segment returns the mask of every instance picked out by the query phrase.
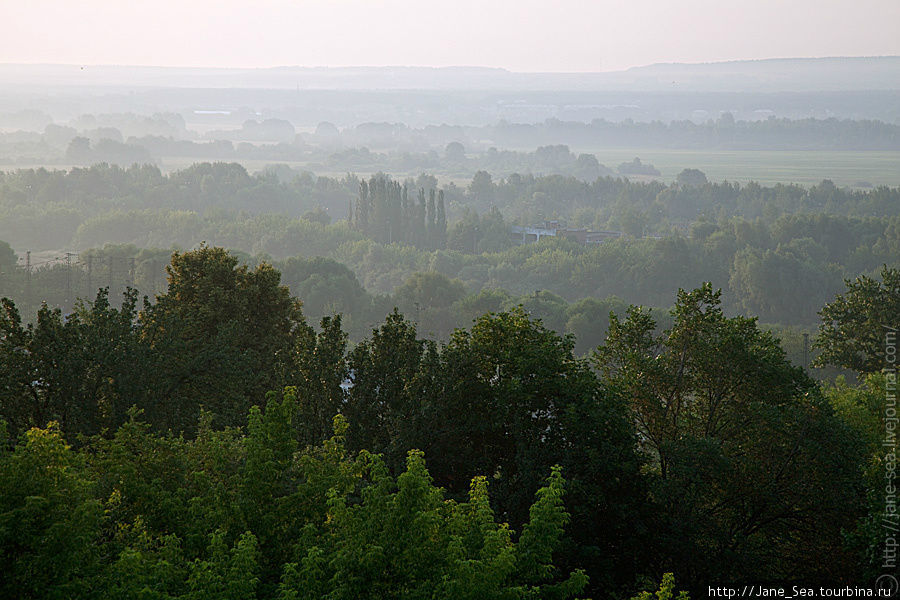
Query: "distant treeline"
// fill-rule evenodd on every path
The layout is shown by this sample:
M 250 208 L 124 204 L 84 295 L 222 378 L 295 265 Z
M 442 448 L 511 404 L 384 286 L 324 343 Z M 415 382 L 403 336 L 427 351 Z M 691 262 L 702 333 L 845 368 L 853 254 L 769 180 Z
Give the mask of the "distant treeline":
M 111 242 L 153 247 L 189 246 L 217 235 L 227 247 L 286 256 L 298 253 L 269 242 L 285 225 L 298 226 L 287 217 L 323 223 L 345 220 L 352 208 L 356 233 L 345 233 L 342 241 L 366 237 L 387 241 L 389 233 L 387 212 L 379 213 L 374 223 L 363 225 L 357 208 L 362 180 L 353 174 L 338 178 L 296 172 L 283 165 L 252 175 L 237 163 L 200 163 L 167 175 L 149 164 L 124 168 L 102 164 L 67 171 L 39 169 L 0 172 L 0 237 L 18 249 L 85 248 Z M 451 183 L 441 186 L 431 174 L 389 183 L 390 177 L 379 173 L 374 180 L 390 188 L 396 212 L 397 185 L 406 186 L 408 210 L 421 208 L 421 197 L 414 201 L 410 195 L 437 193 L 434 215 L 436 227 L 438 201 L 443 191 L 449 243 L 452 248 L 453 226 L 469 209 L 484 214 L 498 208 L 507 221 L 526 224 L 561 218 L 573 226 L 621 230 L 635 237 L 684 231 L 695 221 L 729 218 L 761 219 L 769 225 L 782 216 L 794 214 L 823 214 L 862 217 L 900 216 L 900 188 L 879 187 L 868 190 L 847 190 L 826 180 L 815 186 L 711 183 L 697 170 L 685 170 L 674 183 L 630 181 L 626 178 L 598 177 L 589 181 L 557 175 L 542 176 L 513 174 L 497 180 L 485 171 L 477 172 L 466 189 Z M 280 224 L 267 231 L 242 232 L 243 224 L 275 217 Z M 380 196 L 368 195 L 360 208 L 375 215 Z M 631 169 L 648 166 L 634 161 L 622 166 Z M 402 227 L 396 215 L 394 225 Z
M 686 120 L 667 123 L 660 121 L 644 122 L 595 120 L 589 123 L 551 119 L 539 124 L 500 123 L 482 130 L 482 136 L 500 146 L 517 147 L 551 144 L 567 144 L 592 147 L 656 147 L 690 149 L 706 148 L 740 150 L 900 150 L 900 126 L 873 120 L 805 119 L 798 120 L 771 118 L 757 121 L 736 121 L 730 113 L 724 113 L 720 118 L 702 123 Z
M 430 125 L 416 129 L 401 123 L 366 123 L 340 130 L 331 123 L 321 123 L 314 134 L 295 134 L 292 123 L 281 119 L 247 120 L 240 129 L 212 131 L 203 136 L 185 129 L 184 120 L 178 115 L 156 115 L 151 118 L 131 115 L 129 119 L 106 119 L 100 127 L 96 119 L 83 117 L 69 126 L 49 124 L 40 131 L 0 132 L 0 158 L 8 163 L 83 164 L 106 162 L 128 165 L 134 162 L 151 162 L 166 157 L 191 157 L 199 159 L 286 161 L 353 169 L 369 163 L 379 170 L 396 168 L 442 170 L 486 168 L 480 164 L 468 164 L 486 157 L 489 150 L 568 145 L 585 148 L 643 148 L 749 150 L 900 150 L 900 126 L 880 121 L 841 119 L 778 119 L 774 117 L 756 121 L 736 121 L 729 112 L 700 124 L 693 121 L 649 122 L 593 120 L 589 122 L 549 119 L 541 123 L 519 123 L 503 121 L 487 126 L 466 126 Z M 456 143 L 472 153 L 469 158 L 447 147 Z M 514 165 L 515 170 L 525 170 L 527 162 Z M 553 164 L 536 163 L 540 169 L 552 168 Z
M 190 248 L 204 241 L 234 248 L 250 263 L 267 257 L 280 263 L 286 279 L 317 317 L 337 306 L 350 317 L 356 337 L 391 307 L 373 298 L 396 293 L 418 273 L 435 273 L 459 282 L 439 293 L 402 304 L 410 312 L 418 305 L 425 328 L 439 338 L 474 318 L 465 305 L 467 295 L 491 288 L 506 289 L 510 297 L 493 300 L 485 310 L 497 309 L 540 291 L 542 314 L 555 330 L 582 334 L 582 327 L 569 328 L 569 305 L 583 299 L 617 297 L 627 302 L 663 307 L 680 287 L 710 281 L 728 291 L 727 309 L 757 314 L 766 322 L 801 325 L 815 321 L 817 308 L 840 289 L 843 279 L 895 264 L 900 256 L 900 189 L 888 188 L 850 192 L 826 182 L 813 188 L 703 183 L 696 173 L 685 173 L 684 182 L 669 185 L 602 178 L 588 184 L 573 178 L 516 176 L 496 181 L 480 172 L 466 190 L 450 184 L 440 189 L 429 175 L 400 183 L 381 175 L 363 182 L 352 175 L 341 179 L 300 175 L 285 183 L 274 173 L 252 176 L 238 165 L 206 164 L 165 176 L 153 167 L 95 167 L 64 172 L 25 171 L 3 174 L 0 186 L 0 237 L 18 252 L 18 268 L 12 250 L 0 271 L 0 290 L 33 308 L 42 300 L 69 307 L 76 296 L 93 296 L 91 289 L 107 284 L 118 290 L 131 282 L 145 294 L 160 291 L 171 247 Z M 622 231 L 622 239 L 590 246 L 558 238 L 518 247 L 510 231 L 510 222 L 535 222 L 545 215 L 568 218 L 568 225 Z M 305 261 L 318 256 L 330 260 L 294 270 L 280 262 L 296 256 Z M 343 220 L 329 225 L 332 215 L 353 206 L 353 226 Z M 26 293 L 25 250 L 32 250 L 30 293 Z M 447 213 L 459 215 L 444 229 L 440 210 L 442 192 Z M 80 251 L 66 260 L 64 251 Z
M 401 307 L 432 337 L 445 340 L 454 327 L 463 327 L 482 312 L 502 310 L 521 304 L 555 331 L 575 335 L 579 354 L 594 346 L 605 334 L 608 314 L 628 302 L 664 307 L 678 288 L 708 280 L 729 291 L 724 306 L 731 313 L 757 314 L 767 323 L 807 327 L 816 320 L 818 307 L 841 290 L 843 279 L 877 271 L 882 264 L 897 265 L 900 254 L 900 222 L 897 217 L 874 219 L 798 215 L 781 218 L 772 225 L 740 219 L 697 222 L 688 235 L 636 239 L 628 237 L 590 246 L 555 238 L 521 246 L 512 246 L 502 216 L 496 212 L 481 216 L 471 213 L 451 229 L 450 242 L 464 247 L 460 250 L 431 250 L 364 239 L 342 241 L 342 235 L 356 234 L 339 225 L 328 226 L 301 219 L 278 230 L 288 258 L 274 261 L 287 285 L 303 300 L 307 314 L 316 318 L 340 311 L 353 340 L 358 340 L 395 305 Z M 66 258 L 62 253 L 33 260 L 30 276 L 10 248 L 0 258 L 0 291 L 34 312 L 42 300 L 53 306 L 71 307 L 76 297 L 91 297 L 99 286 L 121 291 L 130 284 L 150 296 L 164 289 L 164 268 L 171 250 L 107 245 Z M 277 218 L 255 221 L 254 232 L 280 228 Z M 504 248 L 471 254 L 472 239 L 475 245 L 506 244 Z M 266 254 L 240 255 L 247 264 L 257 264 Z M 793 361 L 803 362 L 796 340 L 791 347 Z

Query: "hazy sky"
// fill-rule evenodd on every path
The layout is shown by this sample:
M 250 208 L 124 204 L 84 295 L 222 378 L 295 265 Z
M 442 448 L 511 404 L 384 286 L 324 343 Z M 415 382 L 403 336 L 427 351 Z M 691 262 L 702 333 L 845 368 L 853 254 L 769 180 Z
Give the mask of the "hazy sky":
M 254 67 L 281 66 L 419 65 L 423 66 L 482 65 L 521 71 L 608 71 L 657 62 L 694 62 L 796 56 L 863 56 L 900 54 L 900 0 L 446 0 L 439 2 L 428 0 L 150 0 L 0 0 L 0 62 L 93 64 Z

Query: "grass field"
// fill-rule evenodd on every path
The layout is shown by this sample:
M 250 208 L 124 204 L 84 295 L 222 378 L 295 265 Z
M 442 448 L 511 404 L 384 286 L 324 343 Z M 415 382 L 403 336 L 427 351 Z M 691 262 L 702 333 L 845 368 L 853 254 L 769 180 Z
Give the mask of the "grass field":
M 706 151 L 659 149 L 578 149 L 572 152 L 588 152 L 596 155 L 601 163 L 615 170 L 618 165 L 639 156 L 644 163 L 651 163 L 659 169 L 664 180 L 674 180 L 678 173 L 685 168 L 697 168 L 704 172 L 710 180 L 719 181 L 725 180 L 745 183 L 753 180 L 764 185 L 779 183 L 795 183 L 807 186 L 829 179 L 839 186 L 857 187 L 859 183 L 866 182 L 873 185 L 900 186 L 900 151 Z M 188 166 L 196 160 L 170 157 L 162 159 L 164 170 L 174 170 Z M 448 174 L 434 173 L 442 180 L 452 180 L 459 185 L 466 185 L 470 179 Z M 266 167 L 267 161 L 240 161 L 252 172 Z M 287 163 L 290 167 L 302 169 L 307 167 L 302 163 Z M 317 174 L 343 176 L 345 172 L 328 173 L 316 170 Z M 396 176 L 418 175 L 417 173 L 392 173 Z M 370 173 L 357 173 L 364 176 Z
M 639 156 L 644 163 L 652 163 L 662 174 L 662 179 L 671 180 L 684 168 L 697 168 L 704 172 L 710 180 L 720 181 L 724 180 L 742 182 L 754 181 L 766 185 L 777 183 L 795 183 L 808 186 L 829 179 L 839 186 L 855 186 L 862 181 L 877 185 L 900 186 L 900 151 L 708 151 L 653 149 L 607 149 L 579 149 L 578 152 L 589 152 L 595 154 L 601 163 L 614 169 L 620 164 Z

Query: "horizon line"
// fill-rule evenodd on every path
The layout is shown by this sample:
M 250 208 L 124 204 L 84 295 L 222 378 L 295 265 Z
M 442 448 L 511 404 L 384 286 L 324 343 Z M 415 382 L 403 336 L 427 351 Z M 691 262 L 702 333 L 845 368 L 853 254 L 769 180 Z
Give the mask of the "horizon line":
M 469 64 L 445 65 L 388 64 L 384 65 L 296 65 L 284 64 L 264 66 L 220 66 L 147 64 L 84 63 L 48 62 L 0 62 L 0 67 L 46 67 L 103 68 L 166 69 L 203 70 L 231 70 L 254 71 L 295 69 L 312 70 L 395 69 L 448 70 L 475 70 L 498 71 L 515 74 L 539 75 L 543 74 L 564 75 L 583 75 L 625 73 L 632 70 L 663 66 L 700 66 L 785 61 L 855 60 L 892 59 L 900 59 L 900 54 L 888 54 L 886 55 L 836 55 L 809 57 L 790 56 L 687 62 L 674 61 L 668 62 L 655 62 L 607 71 L 600 70 L 580 71 L 526 71 L 514 70 L 507 67 Z

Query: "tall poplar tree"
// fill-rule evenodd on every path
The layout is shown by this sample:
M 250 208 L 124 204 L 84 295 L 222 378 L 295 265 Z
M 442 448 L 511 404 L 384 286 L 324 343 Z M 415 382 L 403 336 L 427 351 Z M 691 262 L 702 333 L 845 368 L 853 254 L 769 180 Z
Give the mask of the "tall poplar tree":
M 367 233 L 368 229 L 368 219 L 369 211 L 368 207 L 369 201 L 369 186 L 365 180 L 363 179 L 360 183 L 359 197 L 357 202 L 356 223 L 356 229 L 361 232 Z
M 435 248 L 436 228 L 436 219 L 435 192 L 433 188 L 429 192 L 428 201 L 426 211 L 426 232 L 427 238 L 426 247 L 431 248 Z
M 437 247 L 443 249 L 446 244 L 447 223 L 443 189 L 438 194 L 438 199 L 436 211 L 436 229 Z

